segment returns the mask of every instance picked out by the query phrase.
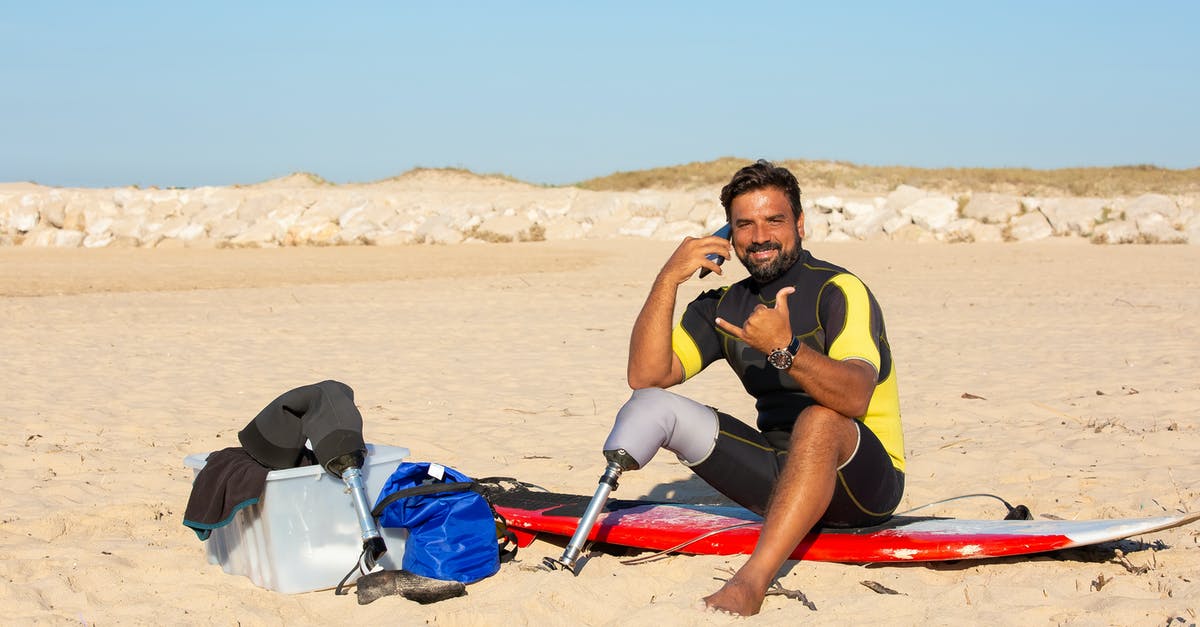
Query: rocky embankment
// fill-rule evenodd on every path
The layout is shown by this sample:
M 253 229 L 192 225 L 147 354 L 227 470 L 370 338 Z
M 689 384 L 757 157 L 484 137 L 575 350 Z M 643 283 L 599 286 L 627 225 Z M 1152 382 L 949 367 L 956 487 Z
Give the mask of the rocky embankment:
M 493 242 L 638 237 L 672 240 L 713 231 L 726 221 L 716 187 L 684 191 L 595 192 L 572 187 L 542 187 L 455 171 L 418 170 L 387 181 L 357 185 L 332 185 L 302 174 L 248 186 L 181 189 L 82 189 L 45 187 L 32 184 L 0 184 L 0 245 L 53 247 L 272 247 L 276 246 Z M 1028 197 L 991 193 L 944 194 L 903 185 L 882 196 L 846 190 L 805 191 L 807 239 L 818 241 L 889 239 L 909 241 L 982 242 L 1027 241 L 1058 237 L 1083 238 L 1095 243 L 1200 243 L 1200 197 L 1156 194 L 1109 198 L 1071 197 Z

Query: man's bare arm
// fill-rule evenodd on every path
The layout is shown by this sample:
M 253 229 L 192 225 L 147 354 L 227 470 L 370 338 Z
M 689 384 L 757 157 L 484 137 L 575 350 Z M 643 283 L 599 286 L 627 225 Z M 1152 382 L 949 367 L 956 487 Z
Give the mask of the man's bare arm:
M 631 333 L 627 373 L 628 384 L 634 390 L 650 387 L 670 387 L 682 381 L 684 374 L 682 364 L 672 351 L 671 340 L 673 318 L 678 286 L 689 279 L 700 268 L 707 268 L 718 274 L 722 273 L 720 265 L 706 258 L 707 254 L 714 253 L 729 257 L 729 241 L 720 237 L 710 236 L 703 238 L 685 238 L 660 271 L 638 316 Z

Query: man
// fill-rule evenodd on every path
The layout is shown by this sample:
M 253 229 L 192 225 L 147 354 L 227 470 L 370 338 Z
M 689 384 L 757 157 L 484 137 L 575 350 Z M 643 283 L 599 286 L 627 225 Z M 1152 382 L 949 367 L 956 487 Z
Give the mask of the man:
M 730 241 L 715 236 L 685 239 L 659 272 L 632 330 L 627 379 L 634 393 L 618 414 L 604 448 L 607 457 L 623 459 L 627 470 L 643 467 L 661 447 L 672 451 L 699 476 L 728 497 L 765 517 L 761 536 L 750 558 L 720 590 L 704 599 L 707 607 L 744 615 L 758 613 L 769 584 L 801 539 L 816 525 L 854 527 L 880 523 L 889 518 L 899 502 L 904 486 L 904 460 L 896 377 L 879 305 L 864 284 L 847 270 L 817 259 L 801 247 L 804 225 L 798 182 L 790 171 L 761 160 L 738 171 L 720 193 L 732 230 L 732 248 L 751 276 L 737 284 L 705 292 L 688 305 L 677 326 L 671 328 L 678 287 L 702 267 L 721 275 L 721 267 L 707 255 L 729 256 Z M 719 358 L 725 358 L 757 403 L 757 430 L 713 408 L 664 390 L 693 376 Z

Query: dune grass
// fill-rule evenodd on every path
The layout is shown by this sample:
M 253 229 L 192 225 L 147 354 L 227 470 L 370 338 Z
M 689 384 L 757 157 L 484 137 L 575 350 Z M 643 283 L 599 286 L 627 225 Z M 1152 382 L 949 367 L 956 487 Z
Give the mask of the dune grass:
M 929 169 L 900 166 L 863 166 L 845 162 L 798 160 L 781 160 L 776 163 L 789 168 L 798 178 L 802 188 L 850 189 L 873 193 L 885 193 L 902 184 L 946 192 L 985 191 L 1023 195 L 1058 195 L 1106 197 L 1147 193 L 1180 194 L 1200 194 L 1200 168 L 1175 170 L 1146 165 L 1038 170 L 1027 168 L 963 168 Z M 617 173 L 580 182 L 577 187 L 593 190 L 684 189 L 724 184 L 737 169 L 752 162 L 748 159 L 725 157 L 711 161 Z

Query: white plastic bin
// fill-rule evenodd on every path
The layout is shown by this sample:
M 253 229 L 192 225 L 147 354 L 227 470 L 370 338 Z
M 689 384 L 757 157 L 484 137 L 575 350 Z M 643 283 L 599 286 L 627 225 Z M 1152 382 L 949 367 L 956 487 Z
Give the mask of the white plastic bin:
M 286 593 L 297 593 L 332 588 L 355 566 L 362 550 L 361 532 L 352 500 L 343 482 L 317 465 L 268 472 L 263 495 L 258 504 L 241 509 L 229 524 L 214 530 L 204 543 L 209 563 L 219 564 L 226 573 L 246 576 L 259 587 Z M 367 444 L 367 454 L 362 472 L 368 500 L 373 505 L 389 476 L 410 453 L 408 448 Z M 395 528 L 380 528 L 388 551 L 379 561 L 379 567 L 391 570 L 400 569 L 407 530 Z M 198 474 L 209 454 L 188 455 L 183 462 Z

